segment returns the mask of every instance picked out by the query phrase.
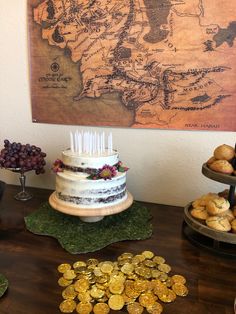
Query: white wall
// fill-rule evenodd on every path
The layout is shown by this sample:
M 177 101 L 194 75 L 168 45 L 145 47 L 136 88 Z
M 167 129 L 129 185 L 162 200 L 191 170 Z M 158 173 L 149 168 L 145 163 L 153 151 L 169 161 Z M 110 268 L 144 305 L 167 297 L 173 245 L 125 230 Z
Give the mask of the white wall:
M 233 146 L 236 140 L 235 133 L 231 132 L 175 131 L 168 130 L 148 129 L 111 128 L 113 135 L 115 146 L 120 153 L 121 160 L 131 168 L 128 173 L 128 188 L 137 200 L 176 205 L 184 205 L 195 198 L 205 193 L 223 190 L 226 186 L 210 180 L 201 174 L 202 163 L 210 157 L 214 148 L 224 142 Z M 32 124 L 31 116 L 28 64 L 26 2 L 21 0 L 0 0 L 0 109 L 0 147 L 2 147 L 4 138 L 14 141 L 33 144 L 42 147 L 47 154 L 47 163 L 46 174 L 37 176 L 31 172 L 27 176 L 27 185 L 37 187 L 54 188 L 55 178 L 50 169 L 52 162 L 60 156 L 60 152 L 69 145 L 69 131 L 77 129 L 77 126 L 71 126 L 40 124 Z M 18 184 L 18 176 L 5 170 L 0 170 L 0 179 L 12 184 Z

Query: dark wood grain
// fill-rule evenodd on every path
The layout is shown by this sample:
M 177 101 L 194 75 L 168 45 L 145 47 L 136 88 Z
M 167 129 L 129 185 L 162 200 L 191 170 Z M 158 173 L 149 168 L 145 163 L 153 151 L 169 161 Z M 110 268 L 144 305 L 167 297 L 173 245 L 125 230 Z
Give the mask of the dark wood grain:
M 105 260 L 113 260 L 123 252 L 128 251 L 138 253 L 144 250 L 152 250 L 157 254 L 163 256 L 172 267 L 172 272 L 181 274 L 186 277 L 190 295 L 184 298 L 178 297 L 175 303 L 164 305 L 164 314 L 234 314 L 233 305 L 236 294 L 236 260 L 218 256 L 193 246 L 182 234 L 183 208 L 178 207 L 144 203 L 151 211 L 153 218 L 153 235 L 150 239 L 142 241 L 126 241 L 113 244 L 95 253 L 79 255 L 71 255 L 61 248 L 56 239 L 44 236 L 36 236 L 25 229 L 24 217 L 38 208 L 40 204 L 47 200 L 52 191 L 40 189 L 29 189 L 34 195 L 33 199 L 25 203 L 14 200 L 14 196 L 19 188 L 8 184 L 0 204 L 0 271 L 9 279 L 9 288 L 6 294 L 0 300 L 0 314 L 59 314 L 58 306 L 61 301 L 61 289 L 57 283 L 58 277 L 57 268 L 58 264 L 65 262 L 73 263 L 79 259 L 84 260 L 93 257 Z

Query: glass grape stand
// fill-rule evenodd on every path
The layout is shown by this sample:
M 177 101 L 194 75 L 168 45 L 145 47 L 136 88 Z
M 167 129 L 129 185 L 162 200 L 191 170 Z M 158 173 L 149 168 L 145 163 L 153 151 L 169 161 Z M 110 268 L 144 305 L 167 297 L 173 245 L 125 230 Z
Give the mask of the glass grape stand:
M 7 170 L 9 170 L 15 173 L 19 173 L 20 174 L 19 181 L 20 179 L 21 191 L 17 193 L 14 197 L 17 200 L 21 201 L 25 201 L 30 200 L 33 196 L 32 194 L 27 191 L 26 192 L 25 186 L 26 182 L 26 178 L 25 171 L 21 168 L 7 168 Z
M 195 244 L 201 247 L 209 250 L 215 253 L 223 255 L 230 257 L 236 257 L 236 235 L 235 233 L 219 231 L 210 228 L 190 215 L 190 211 L 192 208 L 192 202 L 184 208 L 184 215 L 183 232 L 188 239 Z M 202 167 L 202 174 L 210 179 L 230 186 L 228 196 L 228 202 L 229 200 L 231 209 L 235 204 L 235 196 L 236 176 L 232 176 L 216 172 L 209 168 L 205 162 Z

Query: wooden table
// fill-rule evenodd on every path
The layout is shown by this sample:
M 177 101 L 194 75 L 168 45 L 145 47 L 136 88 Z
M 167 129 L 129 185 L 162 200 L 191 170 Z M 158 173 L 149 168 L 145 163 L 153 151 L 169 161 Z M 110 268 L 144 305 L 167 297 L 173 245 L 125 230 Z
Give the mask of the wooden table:
M 62 248 L 55 239 L 48 237 L 35 235 L 26 230 L 23 218 L 30 213 L 38 208 L 40 204 L 47 200 L 52 191 L 48 190 L 31 188 L 30 191 L 35 195 L 32 200 L 25 202 L 14 201 L 14 196 L 20 187 L 8 185 L 0 204 L 0 273 L 4 274 L 9 280 L 9 290 L 0 300 L 0 314 L 55 314 L 60 313 L 58 306 L 62 300 L 61 289 L 57 283 L 59 276 L 56 268 L 60 263 L 67 262 L 72 263 L 80 259 L 85 260 L 92 257 L 104 260 L 113 260 L 124 252 L 140 253 L 145 250 L 152 250 L 155 254 L 163 256 L 172 267 L 172 272 L 184 275 L 187 279 L 187 285 L 189 289 L 189 295 L 184 298 L 178 297 L 174 303 L 164 305 L 164 313 L 179 314 L 234 314 L 233 305 L 236 294 L 236 261 L 232 259 L 221 257 L 200 249 L 192 245 L 182 234 L 183 208 L 179 207 L 142 203 L 150 209 L 153 216 L 153 236 L 149 239 L 142 241 L 126 241 L 113 244 L 97 252 L 89 254 L 71 255 Z

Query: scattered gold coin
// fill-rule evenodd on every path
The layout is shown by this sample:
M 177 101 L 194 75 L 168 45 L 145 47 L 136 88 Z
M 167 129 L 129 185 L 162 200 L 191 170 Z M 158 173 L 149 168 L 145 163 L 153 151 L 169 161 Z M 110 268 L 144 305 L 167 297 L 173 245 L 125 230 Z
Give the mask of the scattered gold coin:
M 170 289 L 169 288 L 167 294 L 159 295 L 158 296 L 161 301 L 165 303 L 169 303 L 173 302 L 176 298 L 176 295 L 174 291 Z
M 74 263 L 73 266 L 74 269 L 80 267 L 86 267 L 87 266 L 86 262 L 82 261 L 78 261 Z
M 153 305 L 149 306 L 146 308 L 147 312 L 153 314 L 151 313 L 156 314 L 161 314 L 163 310 L 163 306 L 159 303 L 157 302 L 156 301 Z
M 186 282 L 185 276 L 184 278 L 182 275 L 173 275 L 172 278 L 173 282 L 176 283 L 180 283 L 185 284 Z
M 75 290 L 73 285 L 71 285 L 67 287 L 62 291 L 62 297 L 65 299 L 75 299 L 76 295 L 77 297 L 77 292 Z
M 110 310 L 109 306 L 105 303 L 98 303 L 94 305 L 93 310 L 94 314 L 107 314 L 111 311 Z
M 128 305 L 127 304 L 127 309 L 128 313 L 133 314 L 140 314 L 142 313 L 144 309 L 143 306 L 142 306 L 137 302 L 133 302 L 135 303 L 132 303 Z
M 68 280 L 63 277 L 60 277 L 58 281 L 59 286 L 64 287 L 71 285 L 73 282 L 73 280 Z
M 109 289 L 112 294 L 122 294 L 123 290 L 124 290 L 124 286 L 123 281 L 117 280 L 115 281 L 114 279 L 109 286 Z
M 130 263 L 126 263 L 121 267 L 121 271 L 125 274 L 132 274 L 134 270 L 134 265 Z
M 74 271 L 74 270 L 69 269 L 67 270 L 63 273 L 63 277 L 67 280 L 71 280 L 75 278 L 76 276 L 75 272 Z
M 64 300 L 60 305 L 59 307 L 61 312 L 64 313 L 72 313 L 76 308 L 76 302 L 73 300 Z
M 92 304 L 89 302 L 81 302 L 77 304 L 76 309 L 77 313 L 82 314 L 88 314 L 92 312 L 93 308 Z
M 75 281 L 74 285 L 74 289 L 78 292 L 85 292 L 89 289 L 90 285 L 89 280 L 85 278 L 82 278 L 80 279 L 76 281 Z
M 71 265 L 67 263 L 63 263 L 65 264 L 60 264 L 57 269 L 58 269 L 58 272 L 63 273 L 67 270 L 70 270 L 71 269 Z
M 146 259 L 152 259 L 154 257 L 154 253 L 150 251 L 144 251 L 141 253 L 145 258 Z
M 93 284 L 91 291 L 90 289 L 90 294 L 93 298 L 98 299 L 103 297 L 105 293 L 104 290 L 102 290 L 98 288 L 94 285 Z
M 106 274 L 110 274 L 112 272 L 113 268 L 114 268 L 113 263 L 107 261 L 103 263 L 100 268 L 102 270 L 100 271 Z
M 153 259 L 154 262 L 158 264 L 162 264 L 165 263 L 165 259 L 163 257 L 159 256 L 155 256 Z
M 78 294 L 77 296 L 79 301 L 84 302 L 88 302 L 92 301 L 92 298 L 89 291 L 85 291 L 87 292 L 78 293 Z
M 124 304 L 124 300 L 122 296 L 120 295 L 113 295 L 109 298 L 108 303 L 109 307 L 113 310 L 121 310 L 123 307 L 125 303 Z
M 160 264 L 158 267 L 158 271 L 159 270 L 165 273 L 169 273 L 171 271 L 171 267 L 167 264 L 163 263 L 164 264 Z
M 155 295 L 150 291 L 142 293 L 139 297 L 139 302 L 142 306 L 146 308 L 152 306 L 155 302 L 157 299 L 156 295 Z
M 172 287 L 172 290 L 177 294 L 175 295 L 182 296 L 186 296 L 188 294 L 188 290 L 187 288 L 184 284 L 180 283 L 174 283 Z

